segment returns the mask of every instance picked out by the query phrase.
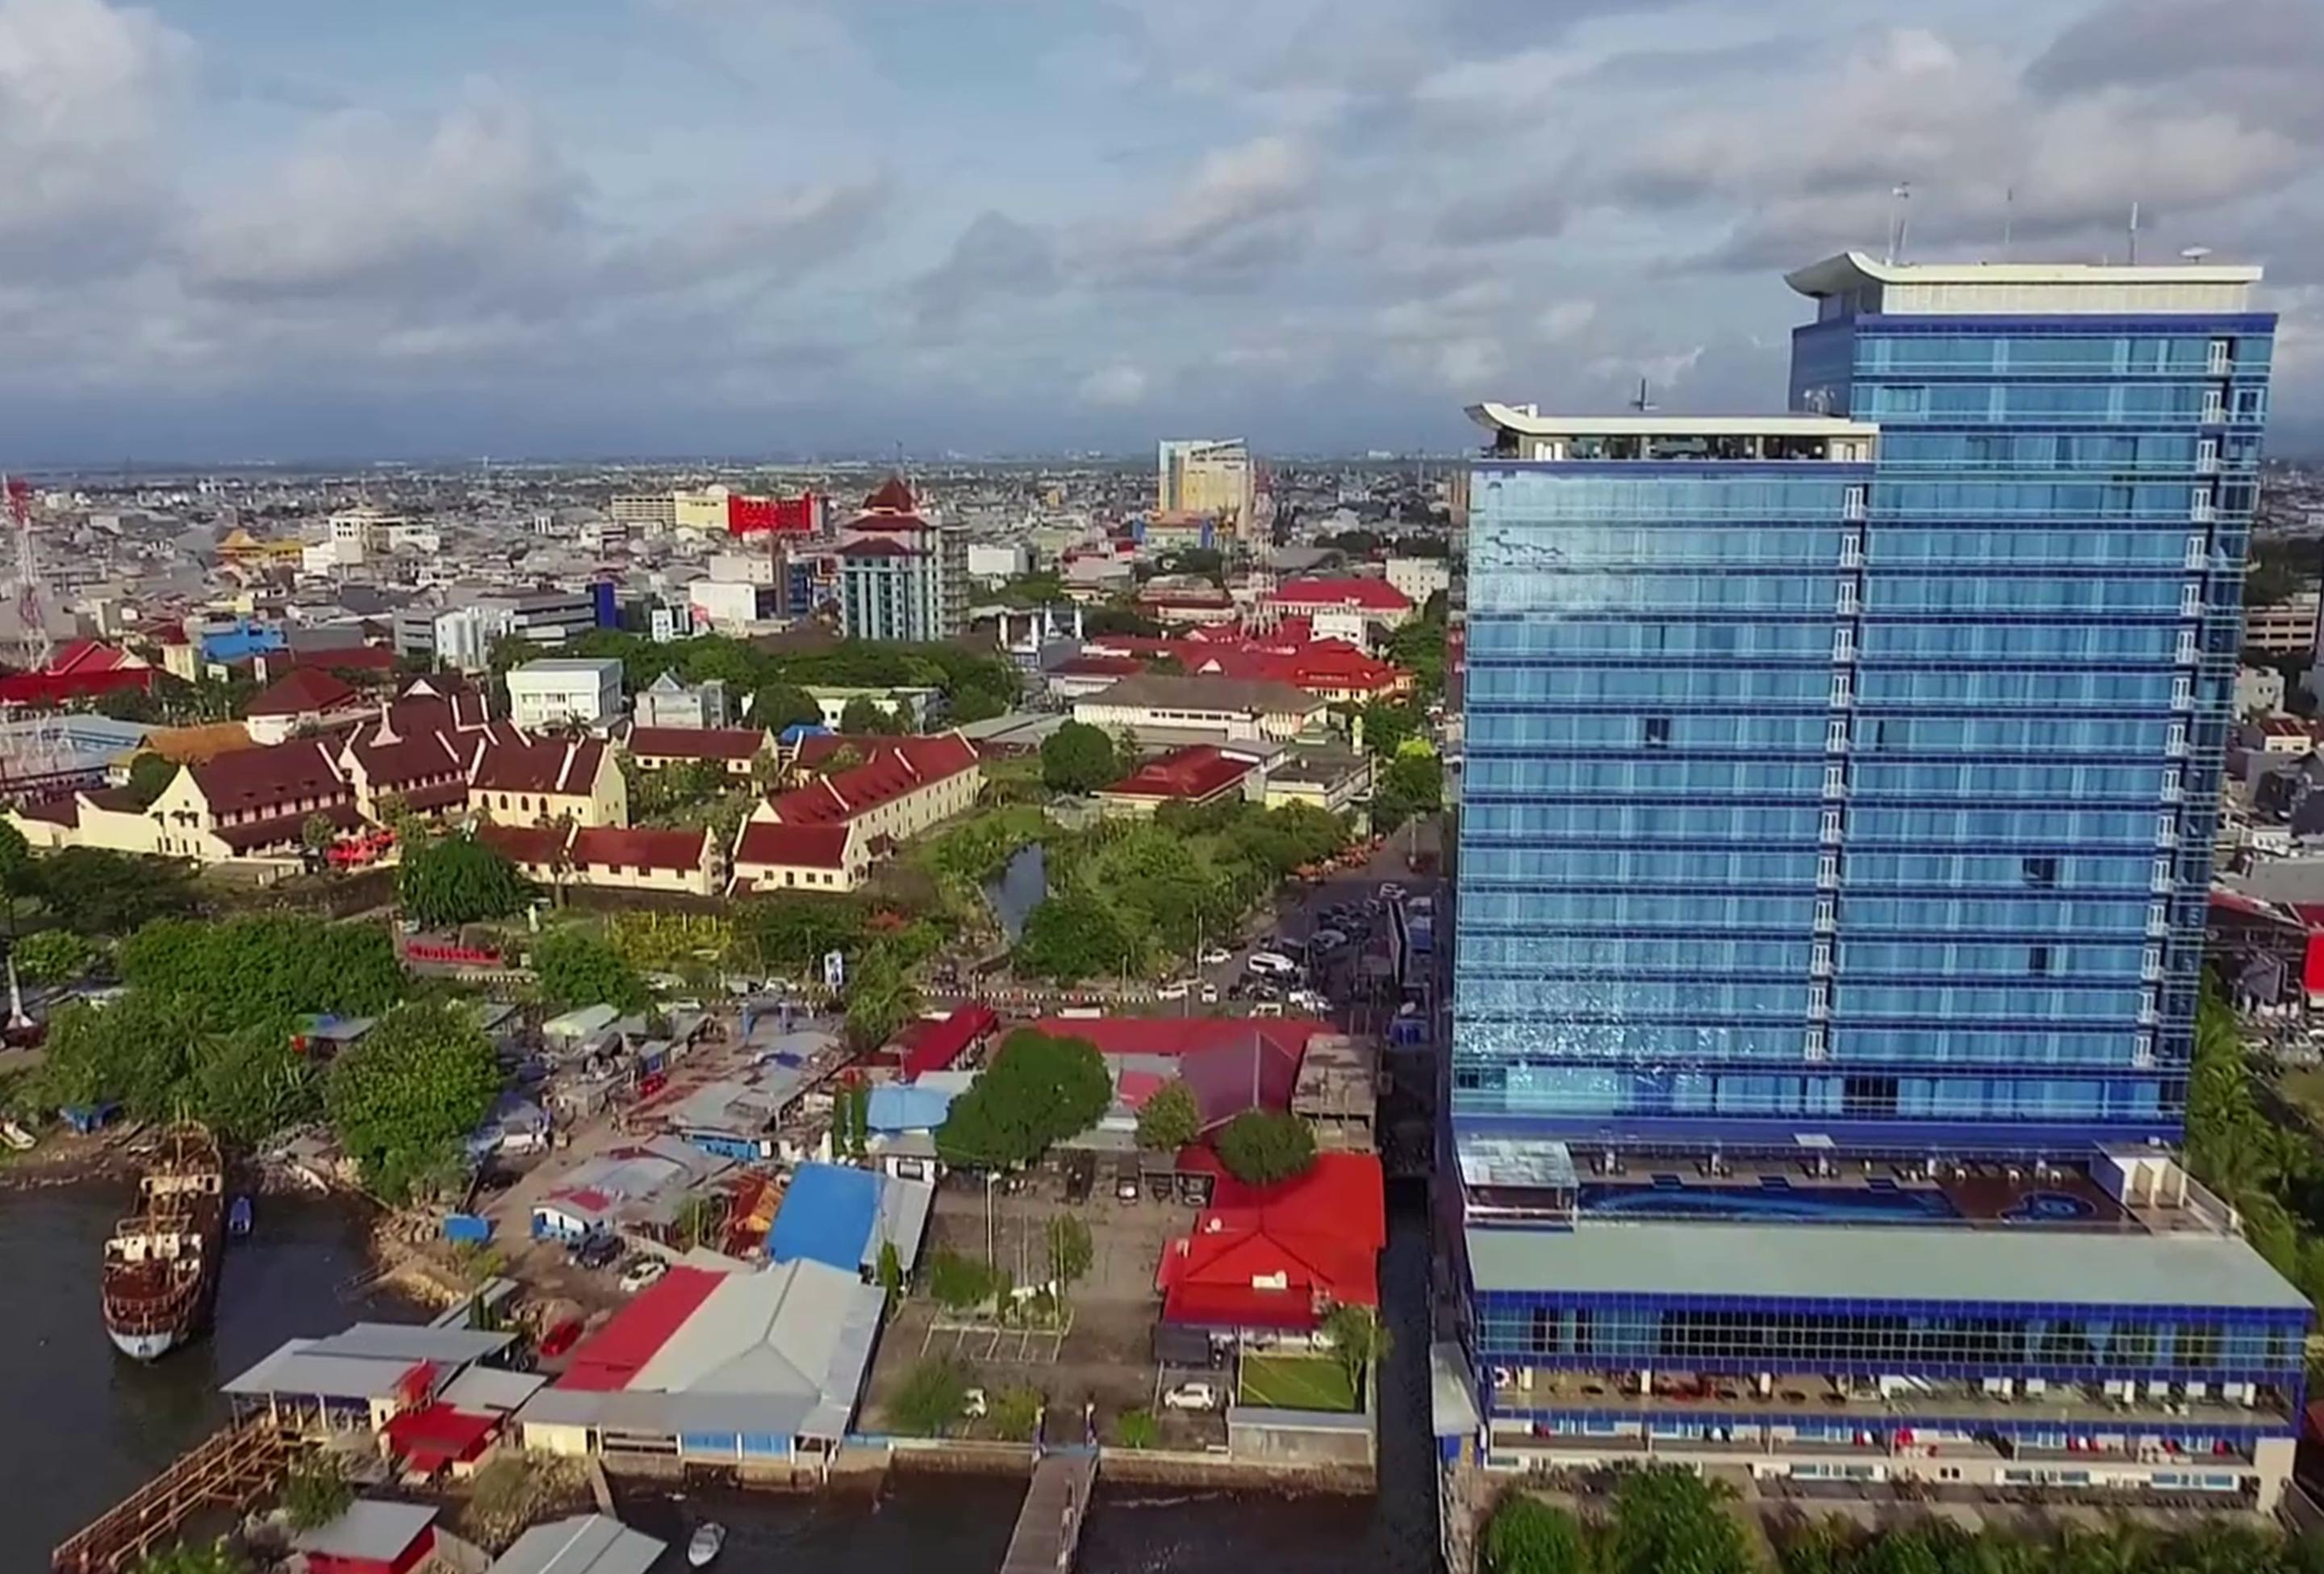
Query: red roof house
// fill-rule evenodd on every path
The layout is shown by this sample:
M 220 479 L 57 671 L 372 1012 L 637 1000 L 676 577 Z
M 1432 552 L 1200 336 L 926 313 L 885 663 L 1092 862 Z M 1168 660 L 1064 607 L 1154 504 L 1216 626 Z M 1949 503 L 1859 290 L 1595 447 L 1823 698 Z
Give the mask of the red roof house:
M 1268 1329 L 1309 1329 L 1316 1326 L 1333 1304 L 1379 1305 L 1377 1259 L 1386 1242 L 1384 1185 L 1379 1159 L 1372 1154 L 1325 1153 L 1299 1177 L 1269 1187 L 1251 1187 L 1219 1173 L 1211 1207 L 1200 1215 L 1191 1234 L 1166 1244 L 1157 1274 L 1167 1321 L 1208 1327 Z M 1181 1162 L 1213 1162 L 1206 1152 Z
M 650 769 L 702 762 L 717 763 L 731 775 L 747 778 L 756 759 L 774 752 L 774 736 L 767 730 L 748 728 L 632 727 L 625 742 L 630 755 L 638 766 Z
M 1181 748 L 1143 764 L 1132 773 L 1096 792 L 1097 801 L 1108 813 L 1138 817 L 1150 817 L 1165 803 L 1173 802 L 1201 808 L 1243 795 L 1257 762 L 1249 756 L 1231 754 L 1212 744 Z
M 1415 608 L 1409 597 L 1383 579 L 1356 578 L 1315 578 L 1287 580 L 1268 597 L 1269 604 L 1287 613 L 1311 616 L 1322 611 L 1355 610 L 1390 621 L 1401 621 L 1411 615 Z
M 0 675 L 0 706 L 57 707 L 72 701 L 124 690 L 150 690 L 155 676 L 152 667 L 137 656 L 92 640 L 79 639 L 62 645 L 42 671 Z
M 973 1002 L 962 1005 L 939 1022 L 922 1020 L 908 1025 L 898 1040 L 902 1051 L 899 1066 L 899 1077 L 907 1082 L 926 1072 L 951 1069 L 971 1046 L 992 1033 L 999 1027 L 999 1016 L 989 1006 Z

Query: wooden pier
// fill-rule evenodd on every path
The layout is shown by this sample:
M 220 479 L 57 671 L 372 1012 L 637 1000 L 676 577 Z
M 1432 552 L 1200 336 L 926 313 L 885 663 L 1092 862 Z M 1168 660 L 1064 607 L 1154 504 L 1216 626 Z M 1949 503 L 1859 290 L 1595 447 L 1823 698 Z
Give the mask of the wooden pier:
M 1038 1463 L 1001 1567 L 1001 1574 L 1065 1574 L 1074 1560 L 1099 1465 L 1095 1449 L 1061 1449 L 1045 1454 Z
M 175 1535 L 182 1524 L 196 1513 L 209 1507 L 245 1508 L 274 1486 L 298 1448 L 263 1411 L 222 1429 L 178 1458 L 169 1468 L 54 1550 L 51 1567 L 60 1574 L 117 1574 Z

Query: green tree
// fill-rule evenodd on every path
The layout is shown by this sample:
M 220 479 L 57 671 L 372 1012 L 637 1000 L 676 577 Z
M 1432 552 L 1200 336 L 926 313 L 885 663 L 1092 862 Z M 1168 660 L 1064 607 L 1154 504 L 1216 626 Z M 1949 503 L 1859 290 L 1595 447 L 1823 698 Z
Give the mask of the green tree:
M 893 1037 L 921 1009 L 922 995 L 890 945 L 881 944 L 867 948 L 851 969 L 846 981 L 845 1030 L 849 1042 L 860 1051 L 875 1050 Z
M 904 1276 L 899 1255 L 893 1240 L 888 1239 L 881 1242 L 876 1263 L 876 1280 L 885 1294 L 887 1306 L 891 1312 L 903 1293 Z
M 746 716 L 752 727 L 779 733 L 793 726 L 822 727 L 825 715 L 819 703 L 801 687 L 786 681 L 774 681 L 756 690 Z
M 1114 1440 L 1119 1446 L 1134 1450 L 1144 1450 L 1153 1449 L 1158 1440 L 1158 1428 L 1151 1411 L 1141 1408 L 1124 1412 L 1116 1417 L 1112 1429 Z
M 589 934 L 569 928 L 543 936 L 534 949 L 531 966 L 544 997 L 562 1009 L 609 1004 L 624 1012 L 641 1010 L 649 1002 L 650 995 L 641 977 L 613 947 Z
M 249 1574 L 250 1564 L 229 1546 L 223 1537 L 208 1545 L 178 1544 L 165 1550 L 147 1553 L 134 1568 L 133 1574 Z
M 286 1473 L 281 1491 L 281 1504 L 290 1524 L 295 1531 L 309 1531 L 332 1523 L 343 1514 L 355 1499 L 355 1491 L 337 1454 L 318 1450 L 300 1458 Z
M 326 1083 L 326 1108 L 345 1151 L 357 1160 L 366 1179 L 383 1196 L 400 1201 L 420 1175 L 438 1163 L 482 1123 L 503 1088 L 493 1048 L 470 1015 L 456 1005 L 426 1000 L 397 1006 L 333 1065 Z
M 1221 1131 L 1214 1143 L 1221 1161 L 1231 1174 L 1250 1184 L 1268 1184 L 1302 1174 L 1314 1162 L 1315 1148 L 1313 1132 L 1305 1121 L 1289 1114 L 1253 1109 L 1236 1116 Z
M 1012 956 L 1012 965 L 1020 972 L 1065 984 L 1130 969 L 1140 958 L 1136 943 L 1126 934 L 1112 907 L 1093 896 L 1070 893 L 1045 898 L 1029 911 Z
M 1349 1303 L 1335 1303 L 1323 1319 L 1321 1330 L 1331 1339 L 1333 1356 L 1348 1376 L 1352 1392 L 1362 1393 L 1366 1378 L 1389 1353 L 1393 1336 L 1372 1308 Z
M 151 920 L 193 910 L 197 902 L 183 865 L 174 860 L 124 854 L 97 847 L 75 846 L 62 848 L 42 859 L 37 870 L 42 895 L 59 923 L 85 936 L 117 936 L 128 933 Z
M 1377 777 L 1373 802 L 1373 824 L 1383 834 L 1415 816 L 1436 812 L 1442 806 L 1443 764 L 1439 755 L 1425 747 L 1412 748 L 1394 758 Z
M 1028 1441 L 1035 1436 L 1046 1401 L 1042 1393 L 1028 1384 L 1013 1384 L 991 1394 L 986 1421 L 994 1436 L 1010 1441 Z
M 1410 702 L 1374 701 L 1364 705 L 1359 712 L 1363 727 L 1363 744 L 1367 752 L 1387 760 L 1394 757 L 1406 741 L 1424 734 L 1426 719 L 1417 706 Z
M 952 1167 L 1010 1168 L 1031 1162 L 1055 1143 L 1094 1127 L 1111 1102 L 1111 1082 L 1097 1049 L 1086 1040 L 1054 1037 L 1021 1029 L 1006 1038 L 994 1061 L 951 1106 L 935 1138 L 939 1155 Z
M 15 824 L 0 817 L 0 901 L 5 901 L 7 932 L 14 933 L 17 904 L 22 898 L 37 893 L 39 887 L 38 871 L 26 839 Z
M 1740 1525 L 1728 1514 L 1720 1488 L 1687 1470 L 1672 1467 L 1651 1467 L 1625 1477 L 1617 1493 L 1612 1517 L 1600 1552 L 1602 1574 L 1669 1574 L 1677 1569 L 1692 1574 L 1756 1574 L 1757 1562 Z
M 97 949 L 88 940 L 68 930 L 47 930 L 23 938 L 15 943 L 14 954 L 20 977 L 25 982 L 42 985 L 63 983 L 85 976 L 95 964 Z
M 1497 1505 L 1487 1522 L 1480 1549 L 1485 1574 L 1593 1574 L 1593 1559 L 1582 1525 L 1571 1513 L 1521 1492 L 1512 1492 Z
M 736 906 L 734 917 L 735 949 L 755 968 L 776 970 L 795 978 L 819 977 L 824 957 L 834 949 L 852 958 L 864 946 L 869 912 L 857 898 L 839 894 L 784 893 L 749 899 Z
M 197 1039 L 192 1047 L 189 1084 L 195 1112 L 226 1141 L 252 1147 L 281 1130 L 311 1118 L 320 1110 L 320 1079 L 314 1061 L 292 1050 L 289 1038 L 278 1026 L 256 1025 Z
M 1191 1089 L 1182 1079 L 1175 1079 L 1152 1092 L 1138 1113 L 1137 1139 L 1140 1148 L 1174 1152 L 1196 1139 L 1201 1130 L 1200 1110 Z
M 320 924 L 293 917 L 255 915 L 220 923 L 164 918 L 144 925 L 117 949 L 117 964 L 122 979 L 133 986 L 196 1001 L 208 1025 L 223 1030 L 287 1023 L 302 1014 L 375 1015 L 403 996 L 406 981 L 387 930 L 374 923 Z
M 1075 721 L 1065 722 L 1042 742 L 1040 752 L 1044 783 L 1054 792 L 1076 794 L 1092 792 L 1118 780 L 1122 773 L 1113 741 L 1101 727 Z
M 427 929 L 452 928 L 465 923 L 508 917 L 522 912 L 534 894 L 533 888 L 510 860 L 483 842 L 467 835 L 454 835 L 403 850 L 398 879 L 399 893 L 407 915 Z
M 960 1421 L 965 1406 L 967 1384 L 958 1363 L 941 1357 L 922 1359 L 910 1371 L 889 1408 L 891 1424 L 907 1435 L 947 1436 Z
M 990 1301 L 994 1294 L 995 1276 L 992 1268 L 982 1261 L 940 1247 L 931 1255 L 927 1273 L 927 1291 L 939 1305 L 954 1311 L 965 1311 Z
M 908 723 L 900 713 L 865 696 L 858 696 L 848 700 L 843 708 L 839 731 L 851 735 L 900 735 L 909 731 Z
M 318 811 L 307 816 L 300 827 L 300 840 L 302 847 L 311 859 L 318 861 L 337 838 L 339 832 L 329 818 Z
M 1093 1243 L 1088 1221 L 1077 1214 L 1061 1213 L 1051 1218 L 1046 1234 L 1051 1278 L 1060 1286 L 1069 1286 L 1085 1276 L 1093 1262 Z

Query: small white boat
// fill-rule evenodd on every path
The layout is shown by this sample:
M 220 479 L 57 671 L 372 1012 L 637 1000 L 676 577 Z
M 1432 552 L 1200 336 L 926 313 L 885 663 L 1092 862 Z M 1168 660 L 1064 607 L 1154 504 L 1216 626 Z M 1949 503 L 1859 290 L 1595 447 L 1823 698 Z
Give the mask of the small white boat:
M 715 1523 L 706 1522 L 696 1530 L 687 1546 L 687 1557 L 689 1567 L 703 1568 L 711 1563 L 722 1550 L 725 1535 L 724 1527 Z

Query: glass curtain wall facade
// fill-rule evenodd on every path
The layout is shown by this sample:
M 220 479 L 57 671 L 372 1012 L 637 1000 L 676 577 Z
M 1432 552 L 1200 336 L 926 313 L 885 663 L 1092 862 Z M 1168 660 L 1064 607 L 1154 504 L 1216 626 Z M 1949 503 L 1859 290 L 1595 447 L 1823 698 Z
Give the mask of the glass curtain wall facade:
M 1840 1110 L 1834 1079 L 1810 1075 L 1811 975 L 1831 958 L 1831 855 L 1825 789 L 1832 765 L 1844 578 L 1873 471 L 1866 465 L 1821 461 L 1574 461 L 1481 463 L 1472 476 L 1464 772 L 1462 789 L 1452 1074 L 1455 1116 L 1571 1123 L 1585 1132 L 1606 1115 L 1700 1118 Z
M 2175 1138 L 2181 1124 L 2274 319 L 2239 311 L 1901 315 L 1869 292 L 1830 301 L 1794 340 L 1794 408 L 1878 424 L 1875 464 L 1483 460 L 1472 474 L 1467 711 L 1451 1077 L 1455 1126 L 1612 1141 L 1814 1141 L 1904 1153 L 2081 1153 L 2092 1143 Z

